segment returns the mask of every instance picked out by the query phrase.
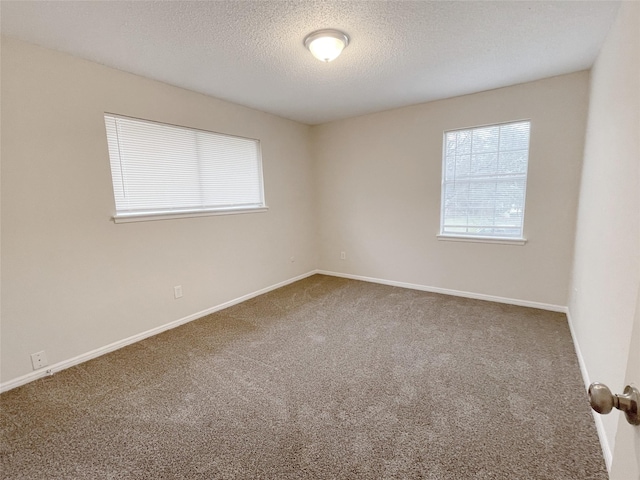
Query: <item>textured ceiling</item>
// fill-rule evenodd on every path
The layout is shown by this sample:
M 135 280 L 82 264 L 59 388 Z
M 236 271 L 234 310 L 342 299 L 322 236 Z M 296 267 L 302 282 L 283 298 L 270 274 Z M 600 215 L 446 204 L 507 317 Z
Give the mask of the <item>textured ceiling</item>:
M 561 1 L 468 1 L 464 2 L 402 1 L 124 1 L 48 2 L 1 1 L 1 33 L 106 65 L 309 124 L 313 124 L 433 100 L 491 89 L 590 68 L 618 9 L 619 2 Z M 351 43 L 337 60 L 327 64 L 319 62 L 302 46 L 305 35 L 319 28 L 339 28 L 350 35 Z

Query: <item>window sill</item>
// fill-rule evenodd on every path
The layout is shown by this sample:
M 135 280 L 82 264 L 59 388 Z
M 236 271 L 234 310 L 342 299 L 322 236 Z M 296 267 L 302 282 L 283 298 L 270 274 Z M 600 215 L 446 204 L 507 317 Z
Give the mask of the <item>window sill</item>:
M 482 243 L 504 244 L 507 245 L 519 245 L 521 246 L 526 244 L 527 240 L 523 238 L 511 238 L 489 237 L 463 236 L 447 235 L 439 234 L 437 236 L 438 240 L 443 241 L 465 242 Z
M 237 208 L 204 210 L 182 211 L 175 212 L 169 211 L 164 211 L 139 213 L 117 214 L 112 217 L 114 223 L 125 223 L 174 219 L 223 215 L 228 215 L 267 212 L 269 207 L 265 207 Z

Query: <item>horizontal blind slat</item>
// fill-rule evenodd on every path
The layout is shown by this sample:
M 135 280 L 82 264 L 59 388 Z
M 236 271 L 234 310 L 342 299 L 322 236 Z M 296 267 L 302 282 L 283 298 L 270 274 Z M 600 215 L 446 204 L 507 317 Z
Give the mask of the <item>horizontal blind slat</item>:
M 504 124 L 487 126 L 446 132 L 444 136 L 443 157 L 441 232 L 446 233 L 508 237 L 522 237 L 526 188 L 530 126 L 529 120 Z
M 105 122 L 117 213 L 212 209 L 251 206 L 264 207 L 259 142 L 255 140 L 136 119 L 105 114 Z

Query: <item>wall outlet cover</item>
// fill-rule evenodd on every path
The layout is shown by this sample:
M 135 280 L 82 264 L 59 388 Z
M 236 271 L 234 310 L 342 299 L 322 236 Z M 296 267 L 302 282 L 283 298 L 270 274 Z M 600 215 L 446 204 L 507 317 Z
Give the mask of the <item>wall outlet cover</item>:
M 31 358 L 33 369 L 33 370 L 37 370 L 47 366 L 49 364 L 48 363 L 45 351 L 41 351 L 36 353 L 31 354 Z

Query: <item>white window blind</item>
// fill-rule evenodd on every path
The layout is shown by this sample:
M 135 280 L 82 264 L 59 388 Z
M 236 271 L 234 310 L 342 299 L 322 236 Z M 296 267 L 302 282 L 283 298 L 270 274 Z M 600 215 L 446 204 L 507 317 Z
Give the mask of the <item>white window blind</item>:
M 444 132 L 441 219 L 441 235 L 447 236 L 522 239 L 527 177 L 530 125 L 529 120 L 511 123 Z
M 116 206 L 116 217 L 158 216 L 170 214 L 212 212 L 232 213 L 265 207 L 259 140 L 250 139 L 108 114 L 104 114 Z

